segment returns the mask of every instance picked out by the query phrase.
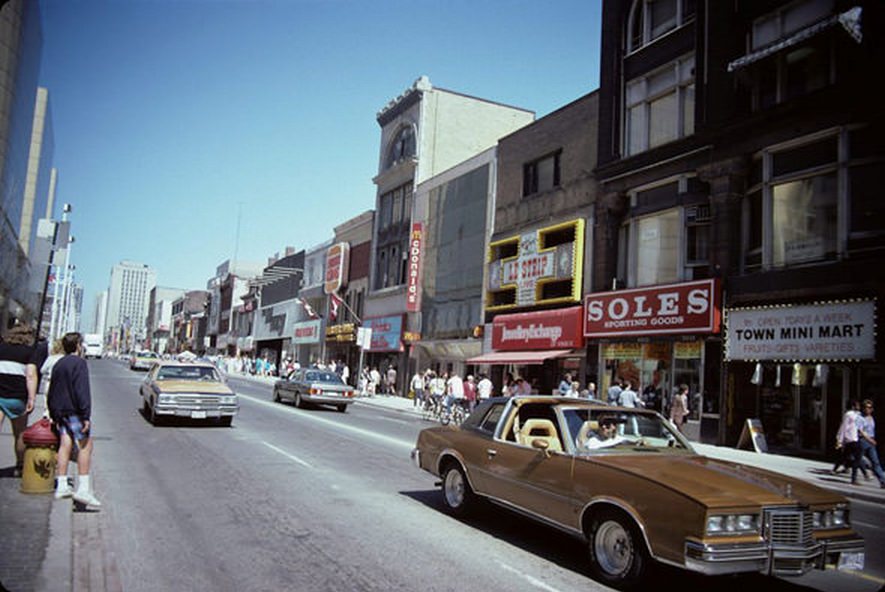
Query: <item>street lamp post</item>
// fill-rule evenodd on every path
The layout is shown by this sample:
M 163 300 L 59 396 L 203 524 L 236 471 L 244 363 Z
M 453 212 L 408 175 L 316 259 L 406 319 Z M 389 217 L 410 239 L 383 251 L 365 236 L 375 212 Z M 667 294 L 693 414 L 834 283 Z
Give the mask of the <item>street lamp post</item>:
M 54 254 L 58 248 L 55 243 L 58 238 L 58 225 L 56 225 L 56 230 L 53 239 L 51 260 L 47 276 L 47 281 L 53 265 L 57 266 L 57 270 L 53 284 L 53 297 L 50 318 L 50 329 L 48 338 L 51 343 L 57 336 L 58 328 L 61 317 L 61 311 L 59 305 L 59 301 L 60 265 L 52 261 Z M 65 272 L 65 276 L 67 276 L 67 266 L 70 260 L 70 248 L 74 240 L 71 235 L 66 238 Z M 68 220 L 68 215 L 72 209 L 71 204 L 67 203 L 63 205 L 62 219 L 61 224 L 67 224 Z

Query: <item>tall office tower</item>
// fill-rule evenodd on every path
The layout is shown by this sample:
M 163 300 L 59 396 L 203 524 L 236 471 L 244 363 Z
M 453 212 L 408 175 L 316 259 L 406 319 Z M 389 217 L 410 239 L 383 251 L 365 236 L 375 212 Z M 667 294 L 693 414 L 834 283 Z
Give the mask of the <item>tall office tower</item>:
M 30 320 L 38 315 L 39 301 L 29 292 L 30 266 L 19 242 L 19 232 L 24 200 L 43 41 L 39 3 L 34 1 L 10 0 L 0 3 L 0 326 L 15 318 Z
M 124 351 L 141 345 L 147 336 L 146 322 L 148 313 L 150 291 L 156 286 L 156 271 L 145 264 L 129 261 L 123 261 L 113 267 L 111 272 L 106 323 L 109 330 L 117 333 L 120 345 Z

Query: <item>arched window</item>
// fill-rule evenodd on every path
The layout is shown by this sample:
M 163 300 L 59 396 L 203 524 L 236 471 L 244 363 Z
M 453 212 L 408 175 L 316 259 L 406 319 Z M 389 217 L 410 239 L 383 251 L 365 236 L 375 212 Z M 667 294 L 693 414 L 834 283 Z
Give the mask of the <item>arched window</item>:
M 634 0 L 630 13 L 626 38 L 627 48 L 627 53 L 637 50 L 672 30 L 681 26 L 694 19 L 695 15 L 695 0 Z
M 404 125 L 397 133 L 393 142 L 388 149 L 387 157 L 385 161 L 385 169 L 388 169 L 404 159 L 414 156 L 416 152 L 416 148 L 415 131 L 413 125 Z

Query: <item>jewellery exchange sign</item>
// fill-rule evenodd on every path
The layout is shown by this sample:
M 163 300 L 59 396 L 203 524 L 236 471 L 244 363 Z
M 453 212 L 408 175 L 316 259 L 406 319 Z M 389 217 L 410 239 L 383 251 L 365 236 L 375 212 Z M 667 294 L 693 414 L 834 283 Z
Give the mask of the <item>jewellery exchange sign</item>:
M 875 301 L 852 302 L 751 309 L 734 309 L 726 311 L 726 360 L 743 361 L 777 360 L 782 361 L 839 361 L 875 359 Z

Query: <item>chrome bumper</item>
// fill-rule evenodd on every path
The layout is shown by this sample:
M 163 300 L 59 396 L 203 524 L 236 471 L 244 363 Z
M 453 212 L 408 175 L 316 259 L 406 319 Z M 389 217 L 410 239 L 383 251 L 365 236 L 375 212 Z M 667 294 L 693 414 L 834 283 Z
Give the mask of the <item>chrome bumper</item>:
M 685 543 L 685 568 L 694 571 L 708 575 L 718 575 L 748 572 L 756 572 L 773 575 L 786 576 L 800 576 L 814 569 L 824 569 L 827 564 L 837 564 L 840 553 L 863 553 L 864 547 L 863 539 L 855 536 L 829 540 L 802 546 L 771 545 L 765 542 L 745 544 L 721 544 L 711 545 L 690 541 Z
M 238 410 L 238 405 L 225 405 L 213 407 L 207 407 L 173 404 L 157 404 L 155 410 L 158 415 L 188 417 L 200 416 L 204 414 L 205 418 L 214 418 L 237 415 Z

